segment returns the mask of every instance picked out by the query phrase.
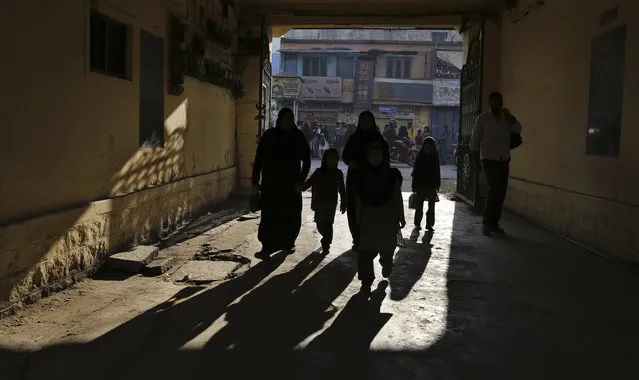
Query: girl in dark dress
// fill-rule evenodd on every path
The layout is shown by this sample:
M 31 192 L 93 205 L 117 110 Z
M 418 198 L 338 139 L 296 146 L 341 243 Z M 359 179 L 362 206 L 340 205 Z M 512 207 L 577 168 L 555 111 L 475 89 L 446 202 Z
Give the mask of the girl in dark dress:
M 379 142 L 382 148 L 383 158 L 384 162 L 390 162 L 389 146 L 377 127 L 374 116 L 371 111 L 364 111 L 359 116 L 359 120 L 357 129 L 349 138 L 343 152 L 343 160 L 348 166 L 346 185 L 348 201 L 347 212 L 349 228 L 353 239 L 353 249 L 357 250 L 359 246 L 359 225 L 357 218 L 355 204 L 357 185 L 358 168 L 363 167 L 367 161 L 367 146 L 372 142 Z
M 344 182 L 344 176 L 341 170 L 338 169 L 339 155 L 337 149 L 329 149 L 323 154 L 321 167 L 313 172 L 312 176 L 307 180 L 304 186 L 305 190 L 312 188 L 312 197 L 311 208 L 315 213 L 314 218 L 318 231 L 322 236 L 321 242 L 322 246 L 322 252 L 325 256 L 329 253 L 333 238 L 333 227 L 338 198 L 338 192 L 341 201 L 340 210 L 342 213 L 346 213 L 346 192 Z
M 289 108 L 283 108 L 279 113 L 275 127 L 265 131 L 259 142 L 253 168 L 252 180 L 254 193 L 260 192 L 261 200 L 261 219 L 258 232 L 258 238 L 264 247 L 255 256 L 266 261 L 275 251 L 284 250 L 287 254 L 295 252 L 295 243 L 301 227 L 302 199 L 301 192 L 306 178 L 310 169 L 311 162 L 309 146 L 302 132 L 295 127 L 293 111 Z
M 402 184 L 402 176 L 397 168 L 391 168 L 389 161 L 383 159 L 383 145 L 378 141 L 372 141 L 367 148 L 367 162 L 358 169 L 358 191 L 356 195 L 356 206 L 360 237 L 358 255 L 358 278 L 362 281 L 361 292 L 365 295 L 369 295 L 371 286 L 375 278 L 373 264 L 375 257 L 379 254 L 383 277 L 388 278 L 393 270 L 393 258 L 398 239 L 398 232 L 406 225 L 401 188 Z
M 414 221 L 416 229 L 420 229 L 423 216 L 423 210 L 424 202 L 428 203 L 426 227 L 432 233 L 435 221 L 435 204 L 438 200 L 438 192 L 441 184 L 440 163 L 435 140 L 431 137 L 427 137 L 424 142 L 420 151 L 416 159 L 412 174 L 412 189 L 418 198 Z

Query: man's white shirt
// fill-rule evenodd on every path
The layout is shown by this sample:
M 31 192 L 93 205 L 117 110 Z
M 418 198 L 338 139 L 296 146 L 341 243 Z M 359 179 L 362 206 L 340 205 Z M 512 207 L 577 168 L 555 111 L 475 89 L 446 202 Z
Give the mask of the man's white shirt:
M 497 119 L 492 112 L 488 111 L 479 115 L 473 128 L 470 145 L 472 151 L 480 150 L 480 158 L 497 161 L 510 161 L 510 145 L 512 133 L 520 134 L 522 130 L 521 124 L 517 122 L 511 124 L 502 112 Z

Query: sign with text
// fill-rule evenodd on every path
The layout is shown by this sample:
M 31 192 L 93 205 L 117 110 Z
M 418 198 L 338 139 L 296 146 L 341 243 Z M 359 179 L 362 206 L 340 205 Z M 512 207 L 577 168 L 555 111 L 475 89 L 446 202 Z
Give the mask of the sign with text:
M 342 79 L 342 91 L 341 102 L 344 103 L 352 103 L 354 98 L 354 87 L 355 87 L 353 79 Z
M 336 124 L 338 121 L 338 112 L 328 112 L 306 111 L 298 111 L 298 120 L 310 123 L 314 122 L 320 124 Z
M 438 106 L 460 106 L 460 80 L 435 80 L 433 88 L 433 105 Z
M 373 110 L 373 112 L 375 117 L 381 119 L 392 119 L 390 118 L 405 120 L 413 120 L 415 116 L 415 112 L 414 107 L 399 106 L 385 105 L 381 105 Z
M 369 109 L 371 106 L 373 92 L 374 80 L 375 61 L 371 59 L 361 59 L 357 61 L 355 77 L 355 88 L 353 102 L 353 106 L 356 108 L 360 108 Z
M 329 100 L 340 101 L 342 92 L 341 85 L 341 77 L 303 77 L 303 81 L 301 89 L 301 99 L 306 100 Z
M 301 78 L 295 78 L 273 77 L 272 93 L 272 97 L 276 99 L 291 98 L 298 98 L 300 93 L 301 82 Z

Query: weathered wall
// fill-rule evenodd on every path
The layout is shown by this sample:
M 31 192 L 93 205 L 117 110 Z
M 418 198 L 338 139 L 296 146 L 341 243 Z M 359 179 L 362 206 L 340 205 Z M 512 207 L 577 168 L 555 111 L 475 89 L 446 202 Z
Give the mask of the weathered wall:
M 411 58 L 411 65 L 410 79 L 426 79 L 426 64 L 427 60 L 426 53 L 422 52 L 420 54 L 408 56 Z M 376 60 L 375 77 L 382 78 L 386 78 L 387 63 L 388 63 L 386 59 L 394 55 L 378 55 Z M 395 47 L 395 51 L 409 50 L 407 46 L 402 46 L 400 45 Z M 425 51 L 430 51 L 431 48 Z
M 111 252 L 132 245 L 156 242 L 160 234 L 173 229 L 190 216 L 201 211 L 212 203 L 225 200 L 236 186 L 236 168 L 231 168 L 181 180 L 118 197 L 90 203 L 84 206 L 69 209 L 0 228 L 0 309 L 9 302 L 14 302 L 25 296 L 37 299 L 47 287 L 55 287 L 59 281 L 92 267 Z
M 405 41 L 419 43 L 426 41 L 433 42 L 432 32 L 448 32 L 446 42 L 462 42 L 462 37 L 456 30 L 436 30 L 416 29 L 414 30 L 386 29 L 293 29 L 285 34 L 282 38 L 289 40 L 332 41 L 374 41 L 378 42 L 387 41 Z
M 639 157 L 639 115 L 632 109 L 639 99 L 639 75 L 636 68 L 639 64 L 639 3 L 633 0 L 622 0 L 613 4 L 600 0 L 549 0 L 545 5 L 517 23 L 504 22 L 501 29 L 501 89 L 505 97 L 505 103 L 522 122 L 524 130 L 524 145 L 514 152 L 508 202 L 510 208 L 565 235 L 599 249 L 622 260 L 639 263 L 639 200 L 639 180 L 637 176 Z M 590 68 L 591 39 L 606 30 L 623 23 L 628 25 L 625 68 L 624 110 L 622 121 L 621 151 L 619 157 L 587 156 L 586 147 Z M 616 3 L 619 7 L 617 20 L 603 27 L 599 26 L 601 14 L 613 8 Z
M 427 125 L 428 126 L 432 126 L 431 113 L 431 107 L 416 107 L 415 112 L 415 118 L 412 124 L 418 128 L 422 128 Z
M 236 104 L 225 90 L 187 77 L 184 95 L 171 96 L 165 91 L 165 148 L 139 148 L 139 125 L 140 30 L 143 29 L 165 39 L 165 58 L 168 54 L 169 10 L 155 0 L 97 2 L 99 12 L 130 26 L 131 81 L 90 72 L 89 63 L 89 20 L 91 1 L 65 0 L 53 2 L 3 2 L 0 8 L 3 20 L 0 44 L 15 58 L 2 60 L 4 100 L 0 103 L 3 136 L 0 142 L 0 304 L 6 301 L 17 282 L 19 291 L 53 281 L 73 268 L 84 268 L 93 263 L 96 256 L 133 242 L 142 230 L 157 230 L 157 226 L 167 227 L 191 211 L 197 211 L 212 202 L 224 199 L 234 189 L 235 167 L 235 134 Z M 38 28 L 24 28 L 25 14 L 30 22 Z M 97 212 L 105 203 L 110 204 L 108 212 Z M 170 9 L 179 12 L 185 9 Z

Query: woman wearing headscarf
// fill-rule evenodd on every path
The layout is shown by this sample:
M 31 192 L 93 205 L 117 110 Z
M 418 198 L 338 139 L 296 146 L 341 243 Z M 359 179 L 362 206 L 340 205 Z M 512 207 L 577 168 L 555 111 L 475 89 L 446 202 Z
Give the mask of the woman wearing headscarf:
M 283 108 L 278 115 L 275 128 L 266 130 L 259 142 L 253 167 L 252 182 L 254 192 L 261 191 L 261 219 L 258 232 L 258 238 L 262 244 L 262 250 L 254 256 L 266 261 L 275 251 L 284 250 L 287 254 L 295 252 L 295 243 L 301 227 L 302 199 L 301 191 L 310 169 L 311 162 L 309 146 L 302 132 L 295 127 L 294 114 L 290 108 Z
M 349 138 L 344 149 L 342 154 L 343 160 L 348 166 L 346 185 L 347 189 L 348 207 L 347 212 L 349 227 L 353 240 L 353 249 L 357 250 L 359 246 L 359 224 L 357 220 L 356 207 L 356 198 L 358 169 L 366 164 L 367 160 L 367 146 L 373 142 L 379 142 L 382 149 L 384 162 L 390 162 L 389 148 L 388 144 L 377 127 L 374 115 L 369 111 L 365 111 L 360 114 L 357 129 Z
M 415 212 L 414 221 L 416 229 L 420 229 L 424 211 L 424 202 L 428 202 L 428 207 L 426 215 L 426 228 L 432 233 L 435 221 L 435 204 L 438 200 L 438 194 L 441 182 L 440 164 L 435 140 L 431 137 L 427 137 L 422 145 L 415 162 L 412 173 L 412 189 L 418 200 Z
M 378 141 L 373 141 L 367 145 L 366 163 L 358 169 L 358 183 L 356 195 L 357 202 L 356 207 L 360 231 L 358 255 L 358 277 L 362 283 L 362 294 L 370 294 L 370 288 L 374 280 L 373 260 L 379 254 L 383 277 L 388 278 L 393 270 L 393 256 L 398 240 L 398 233 L 406 224 L 401 190 L 402 182 L 402 176 L 398 169 L 391 167 L 389 162 L 383 158 L 383 144 Z

